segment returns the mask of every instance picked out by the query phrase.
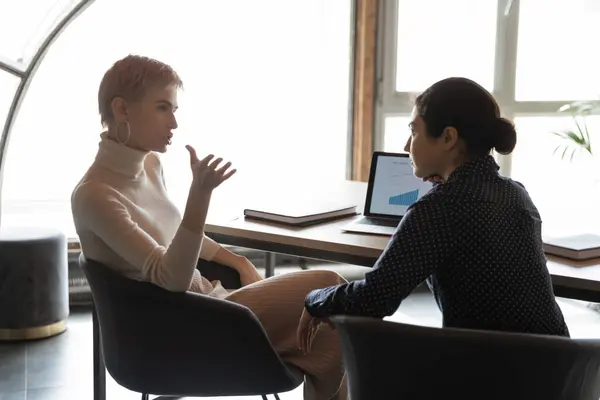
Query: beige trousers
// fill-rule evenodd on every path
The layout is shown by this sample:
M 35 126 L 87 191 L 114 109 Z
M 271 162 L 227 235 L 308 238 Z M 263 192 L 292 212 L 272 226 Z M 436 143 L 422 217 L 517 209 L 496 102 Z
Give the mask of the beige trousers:
M 336 332 L 324 324 L 320 326 L 312 345 L 310 353 L 305 355 L 298 349 L 296 335 L 299 320 L 304 307 L 305 296 L 312 290 L 345 283 L 345 279 L 335 272 L 323 270 L 309 270 L 283 274 L 260 281 L 237 290 L 229 294 L 225 299 L 244 305 L 253 311 L 262 324 L 273 346 L 283 361 L 299 368 L 305 373 L 304 400 L 347 400 L 347 387 L 338 336 Z

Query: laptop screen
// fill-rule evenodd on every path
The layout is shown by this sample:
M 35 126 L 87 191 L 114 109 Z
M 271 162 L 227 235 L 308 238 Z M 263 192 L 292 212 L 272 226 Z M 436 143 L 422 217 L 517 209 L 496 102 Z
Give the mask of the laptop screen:
M 414 176 L 413 169 L 410 159 L 407 154 L 375 152 L 372 160 L 371 173 L 369 184 L 369 191 L 365 211 L 367 216 L 400 217 L 406 214 L 407 208 L 428 192 L 434 186 L 429 182 L 425 182 Z

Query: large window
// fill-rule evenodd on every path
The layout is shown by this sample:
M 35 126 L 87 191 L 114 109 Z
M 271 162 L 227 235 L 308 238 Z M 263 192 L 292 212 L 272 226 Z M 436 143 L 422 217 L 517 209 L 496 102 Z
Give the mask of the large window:
M 449 76 L 467 76 L 477 81 L 490 90 L 494 88 L 495 68 L 495 50 L 498 16 L 498 6 L 495 1 L 457 0 L 450 2 L 440 2 L 436 0 L 393 0 L 379 3 L 384 7 L 380 28 L 383 44 L 380 57 L 375 147 L 389 151 L 402 151 L 408 130 L 407 126 L 415 95 L 436 81 Z
M 600 36 L 600 0 L 520 0 L 516 79 L 516 101 L 560 101 L 596 98 L 600 93 L 600 57 L 595 49 L 597 40 Z
M 95 2 L 65 30 L 52 46 L 33 80 L 14 125 L 5 167 L 3 194 L 3 225 L 46 224 L 61 227 L 74 236 L 69 200 L 72 190 L 94 158 L 101 129 L 97 108 L 97 88 L 104 71 L 116 60 L 130 53 L 152 56 L 170 64 L 180 73 L 184 82 L 177 113 L 179 125 L 169 151 L 162 156 L 169 191 L 178 205 L 183 206 L 191 178 L 186 144 L 193 144 L 200 154 L 214 153 L 233 161 L 239 173 L 216 191 L 213 203 L 215 209 L 242 206 L 241 200 L 254 196 L 268 196 L 283 185 L 316 179 L 345 179 L 346 173 L 351 54 L 351 0 L 268 0 L 200 1 L 174 0 L 170 2 L 139 0 L 103 0 Z
M 418 92 L 432 83 L 450 75 L 468 75 L 489 89 L 493 88 L 494 46 L 496 31 L 496 7 L 494 1 L 462 0 L 445 1 L 433 0 L 400 0 L 394 14 L 398 16 L 397 31 L 396 83 L 395 88 L 397 92 Z
M 0 35 L 3 39 L 0 43 L 0 59 L 5 63 L 19 70 L 25 70 L 43 42 L 58 23 L 73 9 L 82 1 L 78 0 L 55 0 L 51 1 L 41 0 L 30 0 L 26 1 L 12 1 L 9 6 L 5 1 L 0 7 Z
M 600 224 L 596 219 L 600 194 L 596 177 L 600 177 L 600 163 L 586 153 L 577 154 L 573 161 L 563 160 L 555 148 L 562 143 L 552 132 L 574 128 L 573 117 L 557 111 L 562 105 L 575 101 L 596 99 L 600 94 L 600 59 L 594 50 L 600 31 L 600 2 L 585 0 L 457 0 L 449 2 L 430 0 L 391 0 L 382 2 L 381 50 L 379 74 L 375 148 L 391 151 L 402 151 L 408 132 L 406 125 L 412 109 L 414 96 L 439 79 L 450 76 L 465 76 L 478 82 L 490 90 L 501 105 L 502 114 L 515 122 L 518 130 L 518 146 L 512 156 L 498 156 L 501 172 L 524 183 L 542 214 L 546 234 L 556 234 L 586 230 L 600 230 Z M 587 119 L 592 139 L 600 134 L 600 123 L 593 117 Z

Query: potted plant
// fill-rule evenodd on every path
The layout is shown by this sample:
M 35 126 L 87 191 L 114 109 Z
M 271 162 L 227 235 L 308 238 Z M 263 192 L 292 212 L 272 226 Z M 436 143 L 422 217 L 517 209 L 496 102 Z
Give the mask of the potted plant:
M 563 160 L 567 159 L 571 161 L 575 155 L 582 152 L 587 153 L 593 157 L 594 155 L 591 137 L 586 118 L 590 115 L 595 114 L 600 114 L 600 100 L 592 100 L 590 101 L 580 101 L 567 104 L 561 107 L 558 111 L 564 113 L 566 112 L 571 113 L 575 123 L 575 128 L 570 130 L 557 131 L 551 132 L 562 139 L 562 143 L 558 145 L 554 150 L 554 154 L 559 154 Z

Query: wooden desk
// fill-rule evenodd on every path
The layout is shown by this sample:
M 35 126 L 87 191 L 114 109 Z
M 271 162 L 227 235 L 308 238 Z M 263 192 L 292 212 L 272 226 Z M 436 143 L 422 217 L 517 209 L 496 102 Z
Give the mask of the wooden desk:
M 371 267 L 385 248 L 390 237 L 342 232 L 341 227 L 357 217 L 351 217 L 336 221 L 305 228 L 297 228 L 268 223 L 247 220 L 243 217 L 241 207 L 233 217 L 209 218 L 206 229 L 206 234 L 221 243 L 271 252 Z M 584 262 L 577 262 L 548 255 L 548 268 L 552 276 L 556 296 L 600 303 L 600 259 Z M 366 183 L 348 181 L 333 185 L 327 185 L 325 196 L 339 196 L 356 202 L 362 212 L 366 189 Z

